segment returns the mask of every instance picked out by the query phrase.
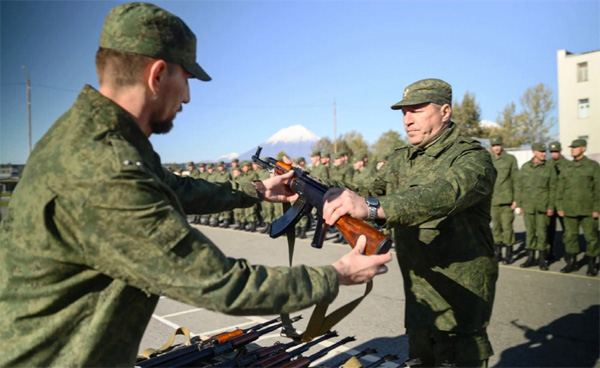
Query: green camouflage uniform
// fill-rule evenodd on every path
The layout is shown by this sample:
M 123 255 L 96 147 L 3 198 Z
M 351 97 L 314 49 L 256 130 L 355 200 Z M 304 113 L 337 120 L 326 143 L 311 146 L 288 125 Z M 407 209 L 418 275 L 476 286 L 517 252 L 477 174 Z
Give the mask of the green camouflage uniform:
M 215 311 L 237 315 L 271 314 L 296 311 L 318 303 L 331 303 L 338 291 L 337 273 L 333 267 L 266 267 L 249 265 L 246 261 L 226 257 L 207 237 L 187 223 L 185 213 L 205 213 L 250 206 L 258 201 L 256 191 L 251 183 L 242 184 L 243 191 L 232 191 L 230 183 L 215 184 L 174 175 L 164 169 L 150 142 L 129 114 L 89 86 L 85 86 L 73 106 L 49 130 L 37 144 L 28 161 L 22 178 L 11 199 L 8 218 L 2 221 L 0 235 L 0 336 L 3 350 L 0 359 L 1 367 L 28 366 L 133 366 L 140 342 L 160 295 L 185 303 Z
M 556 199 L 554 210 L 555 211 L 553 215 L 549 217 L 548 234 L 547 236 L 550 249 L 552 253 L 551 256 L 554 257 L 553 246 L 554 246 L 556 230 L 556 224 L 557 220 L 559 221 L 563 230 L 563 237 L 564 235 L 564 219 L 558 215 L 558 202 Z M 548 160 L 548 163 L 552 164 L 560 181 L 560 174 L 570 163 L 570 161 L 566 159 L 561 155 L 559 159 L 557 160 L 552 159 Z M 557 144 L 557 142 L 554 142 L 549 145 L 552 150 L 553 144 Z M 556 194 L 558 200 L 558 187 Z
M 405 322 L 409 337 L 414 343 L 410 358 L 419 356 L 419 349 L 429 347 L 432 336 L 436 336 L 436 342 L 451 339 L 458 342 L 460 356 L 453 359 L 461 361 L 483 361 L 493 354 L 486 332 L 493 306 L 498 269 L 493 250 L 493 240 L 489 224 L 492 193 L 496 175 L 489 152 L 474 140 L 461 136 L 453 122 L 435 143 L 423 150 L 411 147 L 397 148 L 374 177 L 362 187 L 346 186 L 362 194 L 378 197 L 386 216 L 386 228 L 393 228 L 398 262 L 402 272 L 406 297 Z M 436 356 L 443 356 L 444 352 L 437 352 Z M 344 184 L 328 182 L 337 186 Z
M 567 253 L 576 255 L 580 251 L 578 242 L 579 228 L 581 226 L 587 245 L 585 254 L 589 257 L 597 257 L 600 251 L 598 236 L 598 219 L 593 218 L 592 212 L 600 212 L 600 164 L 584 156 L 581 160 L 570 162 L 561 170 L 557 193 L 557 209 L 564 212 L 564 227 L 563 241 Z
M 526 229 L 526 250 L 548 251 L 549 247 L 547 240 L 547 228 L 549 221 L 547 211 L 554 208 L 555 197 L 557 182 L 557 176 L 553 165 L 544 160 L 536 165 L 532 159 L 523 165 L 518 175 L 517 196 L 517 206 L 522 209 L 524 217 Z
M 220 170 L 219 172 L 218 165 L 215 165 L 216 167 L 211 177 L 211 181 L 217 183 L 225 183 L 231 180 L 231 174 L 227 170 L 227 169 L 224 165 L 224 163 L 220 162 L 224 168 L 221 172 Z M 232 211 L 223 211 L 223 212 L 211 214 L 210 218 L 211 222 L 214 221 L 219 222 L 220 219 L 228 221 L 232 216 Z
M 515 202 L 515 189 L 518 172 L 518 164 L 514 156 L 502 151 L 498 157 L 492 154 L 492 161 L 497 173 L 492 200 L 491 214 L 493 234 L 495 244 L 503 244 L 509 246 L 515 243 L 515 235 L 513 227 L 514 216 L 514 211 L 511 207 L 512 203 Z

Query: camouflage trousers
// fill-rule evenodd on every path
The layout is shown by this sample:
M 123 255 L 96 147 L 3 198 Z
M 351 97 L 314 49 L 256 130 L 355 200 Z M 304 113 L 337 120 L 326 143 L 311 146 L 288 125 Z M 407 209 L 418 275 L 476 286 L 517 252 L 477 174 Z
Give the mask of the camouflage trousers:
M 549 245 L 547 241 L 547 229 L 549 222 L 549 218 L 545 212 L 536 212 L 534 213 L 525 213 L 524 216 L 526 231 L 526 245 L 525 249 L 532 250 L 545 251 L 549 249 Z
M 580 250 L 578 238 L 579 234 L 579 228 L 581 227 L 586 244 L 586 255 L 590 257 L 594 257 L 598 256 L 600 250 L 599 247 L 598 226 L 599 222 L 591 216 L 578 216 L 574 217 L 568 216 L 564 216 L 564 225 L 563 242 L 565 245 L 565 252 L 572 254 L 578 254 Z
M 513 226 L 513 222 L 515 217 L 514 211 L 511 208 L 511 204 L 507 204 L 505 205 L 492 205 L 491 210 L 492 228 L 494 243 L 497 244 L 511 245 L 515 243 L 515 234 Z
M 411 363 L 410 367 L 483 367 L 487 368 L 488 364 L 488 358 L 493 355 L 493 350 L 490 343 L 485 329 L 472 334 L 462 333 L 453 333 L 445 331 L 438 331 L 415 329 L 407 329 L 407 333 L 409 338 L 409 357 L 411 360 L 420 359 L 420 364 Z

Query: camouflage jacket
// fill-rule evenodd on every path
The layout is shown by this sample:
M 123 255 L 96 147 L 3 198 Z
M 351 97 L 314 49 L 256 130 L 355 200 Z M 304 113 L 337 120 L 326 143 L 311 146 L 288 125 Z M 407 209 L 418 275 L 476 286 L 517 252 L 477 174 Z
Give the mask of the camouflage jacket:
M 426 329 L 461 332 L 475 332 L 488 325 L 493 305 L 498 268 L 493 252 L 493 242 L 490 224 L 490 212 L 493 187 L 496 176 L 489 152 L 476 141 L 461 136 L 453 123 L 439 140 L 424 150 L 418 150 L 411 146 L 396 149 L 375 177 L 360 187 L 346 185 L 363 195 L 377 196 L 386 215 L 386 227 L 394 229 L 394 237 L 397 256 L 403 276 L 406 297 L 405 328 Z
M 492 200 L 492 205 L 503 205 L 512 204 L 515 200 L 515 188 L 517 180 L 518 170 L 518 166 L 516 158 L 514 156 L 502 151 L 498 158 L 491 154 L 492 161 L 497 173 L 497 177 L 494 186 L 494 190 Z
M 310 171 L 310 176 L 319 180 L 324 180 L 329 179 L 329 168 L 326 166 L 321 164 L 312 168 Z
M 595 161 L 584 156 L 581 160 L 569 162 L 569 164 L 564 166 L 559 177 L 557 195 L 557 209 L 564 212 L 565 216 L 591 216 L 593 212 L 600 212 L 600 165 Z
M 332 266 L 271 268 L 251 265 L 245 260 L 228 258 L 207 237 L 187 223 L 185 213 L 203 213 L 249 206 L 257 202 L 257 194 L 251 183 L 246 183 L 242 192 L 232 190 L 228 182 L 218 185 L 201 180 L 173 175 L 163 168 L 149 141 L 128 113 L 86 84 L 73 106 L 49 130 L 36 145 L 26 165 L 22 178 L 11 199 L 8 218 L 3 221 L 0 233 L 0 336 L 3 352 L 0 356 L 0 366 L 133 366 L 139 344 L 160 295 L 211 310 L 240 315 L 291 312 L 319 303 L 331 303 L 338 291 L 337 273 Z
M 535 165 L 532 159 L 523 165 L 518 175 L 517 192 L 516 198 L 518 207 L 522 209 L 524 213 L 532 214 L 536 212 L 545 212 L 550 209 L 552 211 L 555 207 L 555 197 L 557 186 L 557 176 L 553 165 L 545 161 Z

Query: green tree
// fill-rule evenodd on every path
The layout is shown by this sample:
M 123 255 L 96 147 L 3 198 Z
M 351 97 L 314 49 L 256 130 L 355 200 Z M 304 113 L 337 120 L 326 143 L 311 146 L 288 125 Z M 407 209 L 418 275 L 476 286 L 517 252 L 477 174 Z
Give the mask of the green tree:
M 523 114 L 516 114 L 516 106 L 514 102 L 510 102 L 498 116 L 497 119 L 498 128 L 494 128 L 490 129 L 490 135 L 501 135 L 503 138 L 505 148 L 519 148 L 524 142 L 524 138 L 521 133 L 522 128 L 524 122 L 523 119 Z
M 348 154 L 352 160 L 352 156 L 358 153 L 369 153 L 369 145 L 365 141 L 361 133 L 354 131 L 345 134 L 341 137 L 347 144 L 349 149 Z
M 452 114 L 452 119 L 456 124 L 462 134 L 468 137 L 485 137 L 489 135 L 488 129 L 481 127 L 479 123 L 481 119 L 481 108 L 475 100 L 475 94 L 467 91 L 465 94 L 461 103 L 455 100 L 453 103 Z
M 312 150 L 318 150 L 322 152 L 320 153 L 333 153 L 333 144 L 329 138 L 325 137 L 323 138 L 322 138 L 318 141 L 312 146 Z
M 556 118 L 549 116 L 555 105 L 552 90 L 542 83 L 536 86 L 528 88 L 520 100 L 521 105 L 523 110 L 522 113 L 523 124 L 521 133 L 524 138 L 524 143 L 528 143 L 543 142 L 548 140 L 548 132 L 556 124 Z
M 407 142 L 401 138 L 401 136 L 398 132 L 393 130 L 389 130 L 381 135 L 379 139 L 372 145 L 372 154 L 378 157 L 391 154 L 395 148 L 406 146 Z

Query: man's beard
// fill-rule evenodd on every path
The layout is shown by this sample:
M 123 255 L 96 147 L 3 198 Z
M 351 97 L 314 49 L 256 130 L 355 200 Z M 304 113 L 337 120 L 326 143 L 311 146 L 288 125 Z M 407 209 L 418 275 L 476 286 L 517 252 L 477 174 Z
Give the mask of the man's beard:
M 169 120 L 158 121 L 154 120 L 150 122 L 150 126 L 152 134 L 165 134 L 169 132 L 173 127 L 173 119 L 167 119 Z

